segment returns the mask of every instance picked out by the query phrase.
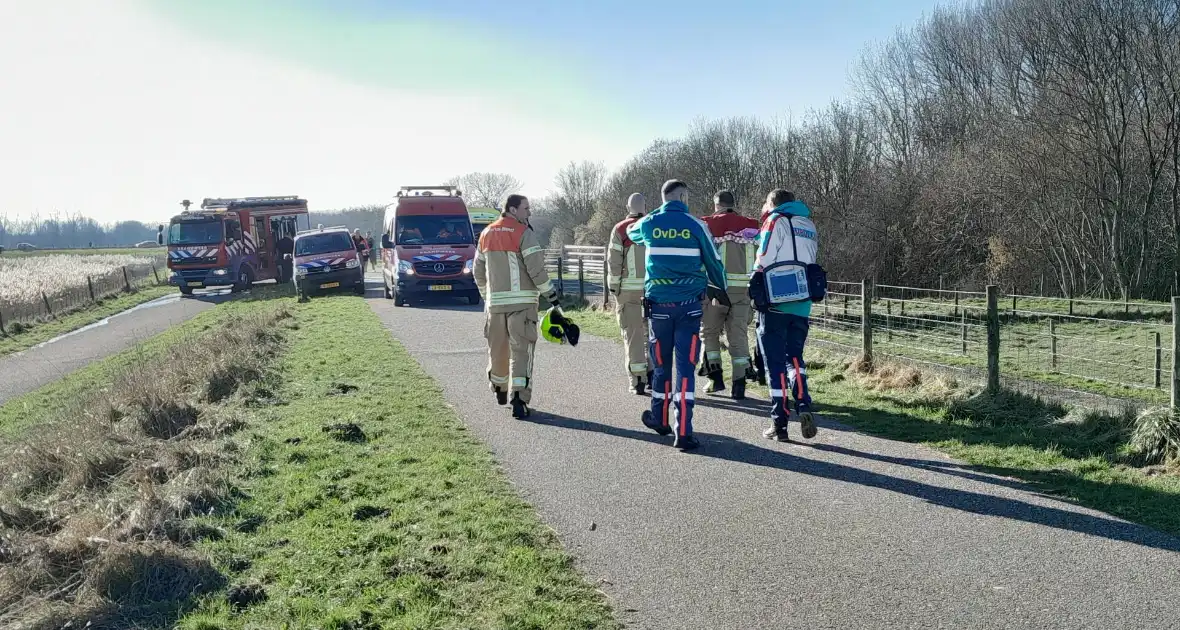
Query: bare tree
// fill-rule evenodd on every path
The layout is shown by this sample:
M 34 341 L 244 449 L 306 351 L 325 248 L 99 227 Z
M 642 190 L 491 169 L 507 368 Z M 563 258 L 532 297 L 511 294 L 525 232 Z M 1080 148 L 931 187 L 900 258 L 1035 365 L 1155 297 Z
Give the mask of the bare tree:
M 445 185 L 458 187 L 470 207 L 481 207 L 500 208 L 507 195 L 520 192 L 523 187 L 523 183 L 511 175 L 502 173 L 474 172 L 455 177 L 447 181 Z

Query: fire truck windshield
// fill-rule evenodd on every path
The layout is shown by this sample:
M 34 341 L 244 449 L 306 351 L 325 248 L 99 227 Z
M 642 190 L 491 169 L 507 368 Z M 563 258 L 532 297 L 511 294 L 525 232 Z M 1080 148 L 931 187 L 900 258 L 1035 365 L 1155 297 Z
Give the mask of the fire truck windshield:
M 208 220 L 204 221 L 189 221 L 172 223 L 169 227 L 168 238 L 168 245 L 189 245 L 219 243 L 223 241 L 224 234 L 222 222 L 217 220 Z
M 344 232 L 328 232 L 320 234 L 309 234 L 299 236 L 295 244 L 295 256 L 305 256 L 350 250 L 354 250 L 354 243 L 348 234 Z

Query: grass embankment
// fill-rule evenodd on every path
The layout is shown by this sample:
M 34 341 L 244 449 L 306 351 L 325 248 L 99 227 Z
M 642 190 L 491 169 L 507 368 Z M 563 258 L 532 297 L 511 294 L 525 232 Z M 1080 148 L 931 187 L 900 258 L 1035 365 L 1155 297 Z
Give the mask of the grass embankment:
M 466 431 L 433 383 L 384 329 L 362 299 L 343 296 L 314 299 L 310 303 L 235 301 L 215 309 L 224 315 L 194 319 L 180 336 L 172 330 L 140 349 L 24 399 L 21 407 L 32 419 L 2 406 L 4 427 L 21 441 L 5 461 L 0 507 L 5 520 L 0 549 L 0 626 L 13 628 L 124 627 L 211 629 L 248 628 L 616 628 L 603 597 L 581 579 L 553 535 L 512 489 L 486 449 Z M 260 328 L 248 321 L 272 321 Z
M 7 335 L 0 335 L 0 356 L 21 351 L 64 334 L 94 323 L 128 309 L 174 292 L 175 288 L 166 285 L 162 286 L 149 285 L 140 288 L 132 293 L 120 294 L 91 304 L 47 321 L 30 324 L 22 323 L 17 327 L 10 325 Z
M 930 446 L 983 470 L 1028 481 L 1043 490 L 1119 517 L 1180 535 L 1180 463 L 1158 463 L 1161 458 L 1146 452 L 1171 440 L 1173 454 L 1180 450 L 1180 422 L 1160 422 L 1156 428 L 1142 426 L 1136 436 L 1136 419 L 1087 412 L 1006 391 L 994 397 L 980 394 L 977 387 L 942 376 L 932 376 L 911 368 L 885 364 L 867 374 L 852 360 L 809 350 L 809 385 L 821 415 L 878 436 Z M 613 339 L 621 338 L 612 313 L 595 310 L 570 311 L 583 331 Z M 751 385 L 749 394 L 765 400 L 769 393 L 765 388 Z M 728 356 L 725 361 L 728 380 Z
M 229 532 L 224 539 L 204 545 L 225 569 L 238 572 L 236 594 L 248 592 L 256 603 L 239 610 L 225 597 L 208 598 L 180 624 L 189 629 L 308 627 L 331 628 L 615 628 L 603 598 L 580 578 L 552 534 L 514 492 L 485 447 L 470 435 L 444 400 L 440 389 L 390 336 L 362 299 L 343 296 L 317 299 L 294 307 L 299 328 L 278 371 L 277 405 L 257 411 L 258 419 L 243 443 L 250 463 L 242 469 L 247 498 L 232 515 L 208 520 Z

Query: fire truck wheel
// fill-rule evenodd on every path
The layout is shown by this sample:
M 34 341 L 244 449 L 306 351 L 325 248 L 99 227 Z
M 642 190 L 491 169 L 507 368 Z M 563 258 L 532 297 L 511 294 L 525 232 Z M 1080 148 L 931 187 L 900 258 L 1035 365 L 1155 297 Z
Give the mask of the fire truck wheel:
M 180 286 L 179 288 L 182 295 L 192 295 L 193 291 L 193 289 L 189 287 L 185 286 Z

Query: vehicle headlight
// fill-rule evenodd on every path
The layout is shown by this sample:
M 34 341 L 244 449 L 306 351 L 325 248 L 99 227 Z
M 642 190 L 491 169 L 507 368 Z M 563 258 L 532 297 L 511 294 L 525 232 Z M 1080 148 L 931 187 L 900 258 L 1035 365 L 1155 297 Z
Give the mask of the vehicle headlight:
M 474 259 L 470 259 L 465 262 L 463 273 L 467 274 L 473 273 Z
M 414 275 L 414 269 L 412 263 L 409 261 L 404 260 L 400 260 L 398 264 L 398 270 L 399 274 Z
M 358 267 L 360 263 L 356 258 L 352 258 L 354 259 L 349 259 L 346 263 L 346 268 L 352 269 Z
M 212 273 L 213 275 L 218 276 L 224 276 L 228 274 L 228 270 L 226 269 L 215 269 Z
M 298 267 L 296 270 L 296 275 L 301 277 L 305 276 L 309 273 L 308 272 L 307 268 L 303 267 Z

